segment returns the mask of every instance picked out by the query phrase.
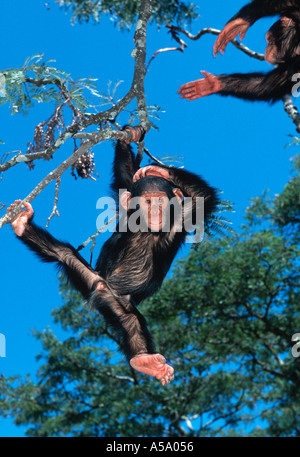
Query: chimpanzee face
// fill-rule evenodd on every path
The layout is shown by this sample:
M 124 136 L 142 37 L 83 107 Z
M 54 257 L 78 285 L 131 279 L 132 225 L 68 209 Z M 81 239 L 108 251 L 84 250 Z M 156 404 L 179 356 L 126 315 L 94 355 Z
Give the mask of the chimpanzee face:
M 182 209 L 183 193 L 178 187 L 168 192 L 158 187 L 153 186 L 143 189 L 139 195 L 135 195 L 127 191 L 121 193 L 120 198 L 120 206 L 126 210 L 126 219 L 122 222 L 126 222 L 126 228 L 135 233 L 138 231 L 146 232 L 150 230 L 152 232 L 169 232 L 173 226 L 176 218 L 177 222 L 182 220 Z
M 139 204 L 145 221 L 147 221 L 148 227 L 151 231 L 161 231 L 166 221 L 166 218 L 168 214 L 169 204 L 169 199 L 165 192 L 159 191 L 153 191 L 151 192 L 145 192 L 141 195 Z

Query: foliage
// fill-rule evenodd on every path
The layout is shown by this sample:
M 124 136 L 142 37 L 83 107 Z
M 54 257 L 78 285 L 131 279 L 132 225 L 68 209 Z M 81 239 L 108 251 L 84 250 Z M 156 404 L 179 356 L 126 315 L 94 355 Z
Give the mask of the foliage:
M 94 112 L 104 108 L 115 106 L 121 100 L 117 95 L 117 91 L 122 81 L 108 82 L 106 90 L 100 92 L 97 87 L 97 78 L 83 78 L 75 80 L 68 74 L 54 66 L 55 60 L 44 61 L 44 54 L 37 54 L 27 59 L 22 67 L 1 70 L 0 75 L 3 79 L 1 87 L 5 88 L 0 99 L 0 105 L 9 104 L 12 115 L 17 113 L 28 114 L 29 109 L 34 107 L 35 103 L 53 103 L 54 111 L 50 118 L 37 125 L 34 140 L 29 145 L 28 152 L 35 152 L 42 151 L 53 144 L 55 128 L 59 127 L 64 126 L 68 117 L 62 112 L 65 105 L 71 110 L 73 123 L 82 118 L 88 109 Z M 151 128 L 159 129 L 151 119 L 158 120 L 164 111 L 159 105 L 152 105 L 147 107 Z M 139 114 L 137 109 L 128 110 L 129 116 L 128 124 L 139 122 Z M 54 129 L 49 127 L 59 116 L 61 122 L 55 122 Z M 61 134 L 62 127 L 57 131 Z
M 72 13 L 72 17 L 71 21 L 74 25 L 77 19 L 81 23 L 91 20 L 97 23 L 100 21 L 101 14 L 106 14 L 110 15 L 112 20 L 122 29 L 130 26 L 135 22 L 138 14 L 141 2 L 140 0 L 105 0 L 100 2 L 93 0 L 60 0 L 59 4 L 67 10 L 71 9 Z M 194 3 L 175 0 L 152 0 L 152 21 L 154 21 L 159 25 L 167 23 L 172 23 L 176 22 L 178 25 L 182 24 L 191 23 L 191 20 L 198 17 L 197 11 L 197 7 Z
M 99 97 L 102 96 L 96 91 L 95 80 L 86 78 L 74 81 L 71 76 L 53 66 L 54 60 L 43 61 L 43 55 L 39 54 L 26 59 L 24 64 L 20 68 L 12 69 L 5 69 L 0 72 L 5 78 L 5 87 L 6 91 L 5 96 L 0 98 L 0 105 L 9 102 L 12 115 L 21 112 L 25 115 L 33 105 L 35 100 L 38 103 L 49 102 L 53 102 L 57 108 L 62 101 L 68 99 L 79 109 L 84 111 L 86 107 L 90 105 L 84 93 L 85 90 Z
M 299 157 L 295 161 L 295 173 L 281 194 L 271 199 L 267 194 L 253 200 L 246 213 L 246 223 L 240 235 L 232 235 L 205 242 L 193 248 L 187 258 L 178 263 L 171 278 L 166 281 L 161 291 L 142 305 L 141 310 L 146 316 L 161 353 L 167 355 L 175 369 L 176 377 L 170 385 L 163 387 L 153 379 L 135 372 L 118 356 L 115 337 L 98 316 L 86 308 L 77 294 L 63 284 L 61 290 L 65 305 L 53 311 L 54 321 L 60 323 L 68 335 L 64 341 L 59 340 L 51 330 L 35 333 L 43 346 L 43 352 L 39 357 L 42 364 L 37 375 L 37 381 L 15 377 L 0 380 L 0 409 L 2 415 L 15 417 L 15 424 L 28 424 L 28 435 L 37 436 L 299 436 L 300 387 L 299 360 L 291 354 L 292 336 L 300 330 L 299 302 L 300 290 L 299 255 L 300 182 Z

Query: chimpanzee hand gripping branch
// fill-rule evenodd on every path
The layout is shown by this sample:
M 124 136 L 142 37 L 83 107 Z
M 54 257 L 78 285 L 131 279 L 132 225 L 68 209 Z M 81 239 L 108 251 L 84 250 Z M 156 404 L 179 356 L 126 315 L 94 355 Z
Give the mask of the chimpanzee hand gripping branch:
M 130 204 L 133 197 L 138 197 L 140 213 L 147 225 L 147 230 L 135 231 L 120 229 L 121 220 L 115 232 L 103 246 L 94 270 L 72 245 L 60 241 L 34 223 L 32 206 L 24 200 L 25 211 L 20 212 L 11 222 L 12 227 L 18 238 L 40 257 L 44 262 L 55 262 L 62 268 L 73 285 L 91 305 L 120 336 L 120 348 L 133 368 L 158 379 L 164 385 L 173 379 L 174 371 L 161 354 L 156 353 L 154 344 L 144 318 L 135 306 L 159 289 L 177 252 L 185 240 L 188 233 L 182 225 L 183 213 L 182 209 L 184 197 L 191 197 L 190 214 L 183 215 L 192 219 L 196 209 L 196 197 L 203 197 L 205 219 L 215 209 L 218 202 L 215 189 L 211 187 L 200 177 L 186 170 L 153 165 L 139 168 L 131 146 L 124 141 L 117 141 L 113 170 L 113 180 L 111 186 L 114 193 L 118 194 L 121 189 L 127 189 L 121 194 L 120 203 L 129 217 L 133 211 Z M 142 131 L 140 127 L 125 126 L 133 135 L 133 141 L 139 141 Z M 21 201 L 18 200 L 8 208 L 8 212 Z M 168 204 L 173 199 L 177 208 Z M 164 229 L 168 220 L 168 230 Z
M 254 0 L 242 8 L 236 15 L 232 17 L 223 29 L 217 39 L 214 46 L 214 55 L 217 56 L 218 52 L 224 53 L 226 47 L 229 42 L 239 35 L 243 39 L 249 27 L 261 18 L 269 16 L 280 15 L 280 19 L 272 25 L 266 35 L 267 46 L 265 52 L 265 60 L 277 67 L 268 73 L 257 72 L 244 74 L 238 73 L 229 75 L 223 74 L 217 76 L 204 71 L 201 72 L 205 77 L 201 79 L 184 84 L 178 91 L 181 97 L 191 101 L 195 99 L 216 93 L 220 95 L 229 95 L 247 100 L 276 102 L 292 92 L 293 87 L 298 80 L 293 77 L 300 73 L 300 0 Z

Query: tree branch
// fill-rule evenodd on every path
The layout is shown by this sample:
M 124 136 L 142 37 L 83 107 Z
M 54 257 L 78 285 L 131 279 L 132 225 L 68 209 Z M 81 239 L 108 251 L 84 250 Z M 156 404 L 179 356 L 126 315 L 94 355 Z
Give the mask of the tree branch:
M 59 176 L 56 180 L 55 192 L 55 196 L 53 205 L 53 209 L 47 221 L 46 227 L 48 228 L 49 224 L 50 221 L 55 214 L 58 216 L 59 216 L 59 213 L 57 207 L 58 198 L 59 188 L 61 180 L 61 179 Z
M 104 121 L 109 121 L 114 122 L 117 115 L 135 98 L 137 101 L 138 113 L 141 125 L 147 133 L 151 126 L 148 117 L 147 109 L 144 91 L 144 80 L 146 73 L 145 65 L 146 51 L 147 24 L 151 14 L 151 0 L 142 0 L 134 37 L 135 45 L 132 55 L 135 59 L 135 64 L 133 80 L 131 87 L 127 94 L 115 105 L 111 108 L 103 112 L 96 114 L 83 114 L 79 116 L 78 109 L 75 114 L 80 117 L 79 121 L 74 122 L 69 126 L 59 136 L 51 146 L 44 151 L 32 153 L 27 155 L 20 153 L 5 163 L 0 165 L 0 173 L 8 169 L 21 162 L 28 162 L 37 159 L 41 159 L 50 158 L 56 150 L 66 142 L 68 138 L 72 137 L 76 138 L 84 136 L 88 138 L 73 154 L 45 177 L 32 191 L 25 199 L 27 202 L 31 202 L 49 183 L 58 178 L 84 154 L 95 144 L 111 138 L 124 139 L 130 142 L 132 139 L 132 133 L 124 131 L 120 132 L 109 129 L 101 130 L 99 133 L 93 134 L 86 133 L 82 135 L 79 131 L 93 124 L 98 124 Z M 47 78 L 39 80 L 33 80 L 27 77 L 27 82 L 37 85 L 51 84 L 56 84 L 61 90 L 66 103 L 69 101 L 68 96 L 62 85 L 58 85 L 56 80 L 51 80 Z M 0 228 L 11 221 L 13 217 L 19 213 L 23 207 L 22 202 L 11 211 L 0 219 Z M 141 154 L 141 147 L 138 152 Z
M 80 146 L 73 154 L 45 177 L 32 191 L 24 200 L 30 202 L 51 182 L 55 179 L 59 178 L 71 165 L 77 161 L 79 157 L 88 151 L 93 145 L 112 138 L 121 139 L 126 139 L 130 141 L 132 135 L 124 130 L 120 132 L 109 129 L 105 129 L 96 135 L 94 141 L 87 141 Z M 4 225 L 10 222 L 24 207 L 22 203 L 20 203 L 10 212 L 4 216 L 0 219 L 0 228 Z
M 158 50 L 153 54 L 148 63 L 146 68 L 147 72 L 152 61 L 156 56 L 158 54 L 164 52 L 173 51 L 177 51 L 184 52 L 184 50 L 180 47 L 169 47 L 165 48 L 162 48 Z
M 199 39 L 206 34 L 219 35 L 222 31 L 210 27 L 204 28 L 194 35 L 187 31 L 179 27 L 167 24 L 166 26 L 174 39 L 178 42 L 178 33 L 182 33 L 190 39 L 195 41 Z M 261 61 L 265 61 L 264 55 L 253 51 L 241 43 L 236 39 L 230 41 L 235 47 L 251 57 L 257 59 Z
M 139 17 L 137 23 L 134 37 L 135 45 L 132 55 L 135 59 L 134 75 L 131 87 L 127 94 L 116 104 L 107 110 L 96 114 L 86 114 L 80 113 L 78 109 L 74 110 L 73 104 L 71 107 L 74 113 L 80 119 L 68 126 L 65 130 L 47 150 L 30 154 L 22 154 L 21 152 L 5 163 L 0 165 L 0 173 L 5 171 L 21 162 L 28 162 L 39 159 L 49 159 L 59 147 L 63 145 L 66 141 L 76 133 L 92 125 L 97 125 L 105 121 L 114 122 L 116 118 L 134 98 L 136 98 L 140 123 L 147 133 L 151 126 L 148 118 L 146 102 L 144 92 L 144 80 L 146 72 L 145 66 L 146 50 L 146 43 L 147 23 L 151 14 L 151 0 L 143 0 L 141 6 Z M 37 80 L 27 77 L 25 81 L 39 86 L 49 84 L 55 84 L 61 91 L 65 102 L 69 103 L 68 95 L 65 88 L 59 80 L 46 78 Z
M 114 216 L 105 223 L 103 225 L 100 229 L 98 229 L 96 233 L 92 235 L 76 249 L 79 251 L 86 247 L 91 241 L 93 242 L 90 251 L 90 264 L 92 264 L 93 252 L 94 249 L 96 244 L 96 237 L 101 233 L 102 233 L 105 228 L 105 227 L 118 218 L 118 214 L 115 214 Z
M 297 109 L 294 105 L 292 99 L 293 98 L 289 95 L 285 95 L 283 99 L 284 105 L 284 109 L 285 111 L 292 120 L 296 127 L 296 130 L 299 134 L 300 132 L 300 115 Z
M 151 0 L 142 0 L 140 12 L 137 23 L 134 37 L 134 41 L 136 46 L 133 52 L 135 59 L 135 68 L 132 87 L 133 87 L 137 100 L 137 104 L 139 117 L 139 123 L 144 129 L 147 134 L 151 126 L 148 116 L 144 87 L 144 80 L 146 73 L 145 63 L 146 55 L 147 24 L 151 14 Z
M 73 103 L 71 102 L 71 98 L 69 97 L 67 88 L 65 87 L 64 83 L 57 78 L 53 78 L 47 77 L 39 79 L 36 79 L 28 77 L 24 81 L 33 84 L 39 87 L 44 85 L 53 84 L 51 85 L 56 85 L 60 91 L 65 101 L 64 103 L 67 103 L 73 112 L 75 116 L 75 117 L 79 116 L 83 115 L 82 114 L 79 109 L 75 107 Z

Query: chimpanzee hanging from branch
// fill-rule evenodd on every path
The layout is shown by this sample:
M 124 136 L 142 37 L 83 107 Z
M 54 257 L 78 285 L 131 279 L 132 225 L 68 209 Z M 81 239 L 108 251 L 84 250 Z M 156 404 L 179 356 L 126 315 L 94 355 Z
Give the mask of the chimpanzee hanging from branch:
M 223 74 L 218 76 L 202 71 L 204 78 L 184 84 L 178 91 L 181 97 L 191 101 L 195 99 L 216 93 L 220 95 L 231 95 L 242 99 L 275 102 L 281 99 L 287 94 L 291 94 L 293 87 L 297 81 L 293 76 L 300 72 L 300 0 L 294 0 L 280 1 L 276 0 L 255 0 L 242 8 L 227 24 L 223 29 L 217 39 L 214 46 L 214 56 L 217 56 L 218 52 L 224 53 L 226 47 L 229 42 L 239 35 L 243 39 L 249 27 L 260 18 L 276 15 L 280 15 L 280 19 L 270 28 L 266 35 L 267 45 L 265 52 L 265 60 L 277 67 L 267 74 L 259 72 L 244 74 L 239 73 L 228 75 Z
M 120 205 L 126 210 L 125 227 L 121 219 L 116 230 L 108 241 L 104 244 L 94 270 L 70 244 L 59 241 L 33 222 L 33 210 L 31 205 L 24 200 L 25 211 L 20 212 L 11 222 L 12 227 L 18 238 L 40 257 L 44 262 L 56 262 L 63 269 L 74 286 L 120 335 L 120 347 L 132 367 L 141 372 L 156 377 L 164 385 L 172 380 L 174 371 L 162 355 L 156 353 L 154 344 L 144 318 L 135 306 L 159 289 L 177 252 L 184 242 L 196 216 L 198 196 L 204 203 L 205 219 L 214 211 L 218 202 L 215 189 L 211 187 L 200 177 L 183 169 L 153 165 L 139 168 L 130 145 L 123 141 L 118 141 L 115 150 L 112 189 L 117 195 L 121 189 Z M 132 205 L 134 198 L 138 199 L 139 219 L 143 230 L 132 231 L 129 225 L 130 217 L 135 215 Z M 135 142 L 139 140 L 143 132 L 141 128 L 125 126 L 125 129 L 131 132 Z M 8 212 L 22 201 L 18 200 L 8 208 Z

